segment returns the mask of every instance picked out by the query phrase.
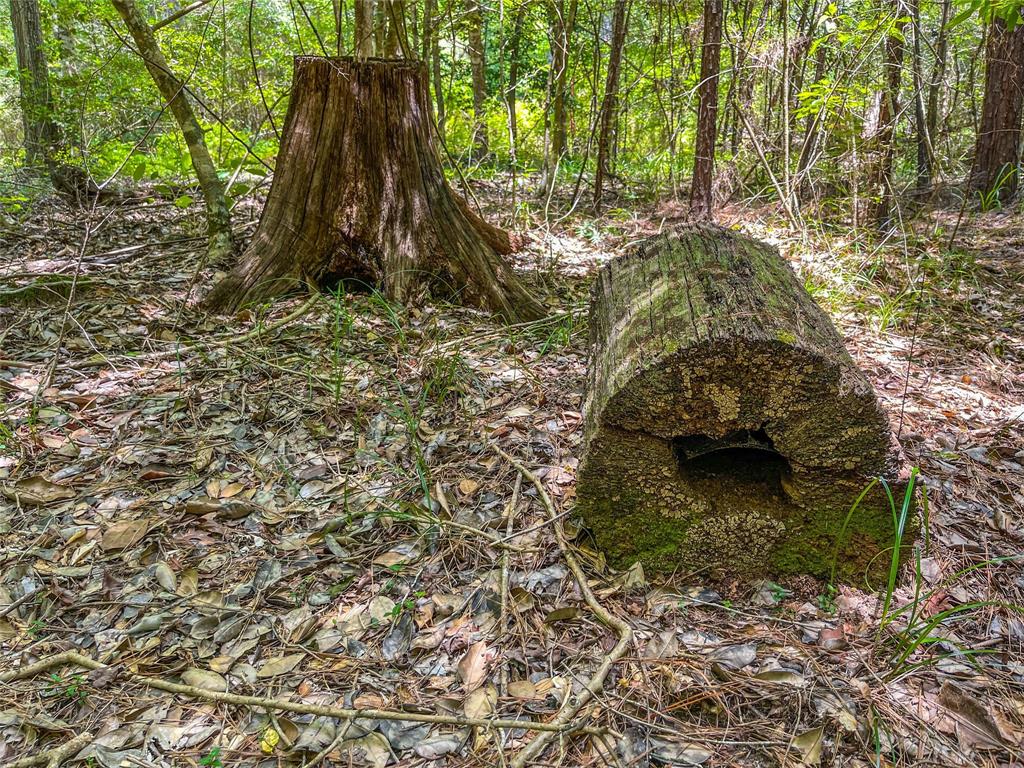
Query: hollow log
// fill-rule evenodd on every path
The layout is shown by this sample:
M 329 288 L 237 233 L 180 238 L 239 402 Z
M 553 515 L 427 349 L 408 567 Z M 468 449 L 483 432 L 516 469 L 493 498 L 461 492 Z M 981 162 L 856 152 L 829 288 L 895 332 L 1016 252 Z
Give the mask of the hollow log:
M 501 257 L 515 250 L 510 234 L 485 222 L 449 187 L 435 145 L 425 65 L 418 61 L 299 56 L 294 59 L 293 87 L 274 179 L 257 230 L 234 270 L 213 289 L 205 304 L 212 310 L 232 310 L 244 303 L 266 299 L 303 285 L 332 286 L 340 282 L 378 288 L 389 298 L 403 304 L 427 293 L 496 312 L 511 320 L 530 320 L 544 315 L 543 307 Z
M 597 276 L 590 307 L 591 354 L 585 412 L 585 443 L 577 490 L 581 514 L 611 563 L 622 568 L 638 560 L 650 571 L 744 576 L 802 574 L 859 582 L 888 570 L 895 534 L 893 513 L 885 489 L 888 484 L 899 510 L 905 485 L 889 424 L 866 377 L 858 370 L 836 330 L 774 247 L 711 225 L 693 225 L 659 234 L 630 254 L 610 262 Z M 913 520 L 903 541 L 904 548 L 913 540 Z M 857 497 L 871 486 L 855 509 Z

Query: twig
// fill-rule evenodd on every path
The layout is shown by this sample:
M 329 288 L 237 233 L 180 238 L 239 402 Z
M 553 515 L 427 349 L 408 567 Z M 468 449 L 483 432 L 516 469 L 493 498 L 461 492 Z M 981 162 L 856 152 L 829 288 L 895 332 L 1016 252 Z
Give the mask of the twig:
M 323 750 L 318 753 L 307 763 L 302 768 L 314 768 L 328 756 L 344 739 L 350 729 L 352 722 L 351 720 L 347 720 L 344 725 L 337 733 L 335 737 Z
M 497 638 L 503 638 L 508 629 L 509 588 L 510 576 L 509 551 L 506 547 L 502 552 L 501 569 L 500 617 L 497 632 Z M 513 528 L 523 475 L 517 474 L 515 478 L 512 497 L 506 509 L 506 540 L 509 536 Z M 509 660 L 505 659 L 501 667 L 499 681 L 499 691 L 501 696 L 507 695 L 507 689 L 509 670 Z
M 597 729 L 572 727 L 567 723 L 535 722 L 520 720 L 474 718 L 424 713 L 371 709 L 355 709 L 309 704 L 279 699 L 240 695 L 171 682 L 163 678 L 138 675 L 126 669 L 121 671 L 124 679 L 159 690 L 192 698 L 241 706 L 292 712 L 345 720 L 374 719 L 490 728 L 513 729 L 558 733 L 576 732 L 597 733 Z M 0 683 L 6 683 L 31 677 L 57 666 L 69 664 L 92 670 L 108 669 L 109 666 L 73 651 L 66 651 L 46 658 L 20 669 L 0 674 Z
M 79 752 L 94 740 L 93 734 L 89 732 L 84 732 L 61 746 L 27 757 L 3 764 L 0 768 L 28 768 L 32 766 L 44 765 L 48 768 L 58 768 L 66 759 Z
M 210 344 L 216 346 L 224 346 L 245 341 L 263 334 L 272 332 L 292 322 L 305 314 L 319 301 L 324 297 L 315 289 L 308 300 L 291 313 L 265 326 L 258 326 L 239 336 L 226 336 L 213 339 Z
M 33 590 L 26 593 L 0 610 L 0 618 L 4 617 L 37 595 L 40 590 Z
M 614 648 L 605 655 L 597 669 L 573 702 L 572 697 L 567 696 L 557 715 L 549 724 L 556 727 L 539 733 L 517 754 L 511 763 L 511 768 L 525 768 L 536 764 L 538 758 L 555 734 L 564 734 L 571 730 L 570 725 L 590 702 L 603 688 L 604 682 L 613 667 L 625 654 L 632 642 L 633 636 L 632 630 L 628 623 L 606 610 L 597 600 L 588 583 L 586 575 L 564 537 L 561 525 L 555 523 L 553 527 L 558 545 L 569 568 L 578 582 L 582 596 L 597 619 L 617 632 L 619 638 Z M 508 461 L 527 479 L 533 483 L 550 519 L 557 517 L 553 502 L 540 480 L 519 461 L 495 446 L 495 451 Z

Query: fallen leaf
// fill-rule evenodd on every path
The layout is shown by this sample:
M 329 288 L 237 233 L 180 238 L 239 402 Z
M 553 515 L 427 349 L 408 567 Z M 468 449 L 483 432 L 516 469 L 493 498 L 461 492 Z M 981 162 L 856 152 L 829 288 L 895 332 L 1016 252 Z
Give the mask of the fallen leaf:
M 464 712 L 467 718 L 478 719 L 484 718 L 494 712 L 497 702 L 498 696 L 495 686 L 488 684 L 470 692 L 464 703 Z
M 54 483 L 41 476 L 32 476 L 18 481 L 11 486 L 3 486 L 2 491 L 4 495 L 20 504 L 30 506 L 42 506 L 56 501 L 74 498 L 76 494 L 74 490 L 68 487 Z
M 181 676 L 183 682 L 187 685 L 207 690 L 225 692 L 228 687 L 226 679 L 221 675 L 213 671 L 196 668 L 191 668 L 184 671 Z
M 266 678 L 273 677 L 289 673 L 302 661 L 306 654 L 301 652 L 293 654 L 271 658 L 262 665 L 257 672 L 257 678 Z
M 139 542 L 149 530 L 149 520 L 144 519 L 128 520 L 117 522 L 108 527 L 103 534 L 100 544 L 103 549 L 108 551 L 125 549 Z
M 479 641 L 471 646 L 458 664 L 457 669 L 459 677 L 463 683 L 464 689 L 468 692 L 478 688 L 486 678 L 488 664 L 493 655 L 484 641 Z
M 823 727 L 818 727 L 805 732 L 796 737 L 791 744 L 799 751 L 800 755 L 801 763 L 808 766 L 819 764 L 821 759 L 823 736 Z
M 177 578 L 174 572 L 166 562 L 160 560 L 155 567 L 155 577 L 158 583 L 168 592 L 175 592 L 177 588 Z

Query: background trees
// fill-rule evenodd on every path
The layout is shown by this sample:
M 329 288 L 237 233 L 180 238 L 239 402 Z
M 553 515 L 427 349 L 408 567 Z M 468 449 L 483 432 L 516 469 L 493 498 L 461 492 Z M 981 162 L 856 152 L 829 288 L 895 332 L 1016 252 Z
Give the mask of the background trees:
M 519 199 L 543 197 L 561 183 L 577 198 L 611 191 L 625 199 L 691 196 L 700 211 L 733 197 L 772 201 L 794 212 L 799 206 L 852 222 L 890 222 L 911 187 L 925 200 L 935 187 L 969 181 L 983 197 L 998 185 L 1004 198 L 1015 189 L 1024 71 L 1024 34 L 1015 0 L 978 0 L 964 7 L 949 0 L 722 0 L 660 0 L 635 4 L 617 0 L 304 0 L 287 4 L 260 0 L 211 0 L 189 3 L 140 2 L 136 7 L 186 94 L 176 99 L 151 87 L 147 62 L 132 51 L 124 21 L 110 4 L 63 0 L 14 0 L 0 9 L 4 40 L 3 92 L 23 96 L 0 100 L 0 155 L 9 169 L 74 135 L 82 163 L 95 180 L 114 175 L 171 183 L 186 182 L 194 175 L 188 141 L 178 129 L 180 105 L 190 100 L 221 182 L 236 180 L 229 196 L 245 191 L 273 165 L 289 95 L 292 54 L 347 54 L 425 57 L 429 66 L 433 110 L 452 166 L 482 177 L 516 167 L 516 190 L 504 174 L 505 191 Z M 720 52 L 703 41 L 720 15 Z

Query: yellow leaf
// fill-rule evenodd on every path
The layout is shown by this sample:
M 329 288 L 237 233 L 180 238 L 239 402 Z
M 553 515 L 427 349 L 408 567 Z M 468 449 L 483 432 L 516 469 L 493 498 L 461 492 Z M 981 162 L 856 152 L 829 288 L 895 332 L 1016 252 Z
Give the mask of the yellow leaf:
M 280 740 L 280 737 L 276 730 L 272 728 L 268 728 L 263 734 L 260 744 L 260 749 L 266 754 L 271 754 Z

